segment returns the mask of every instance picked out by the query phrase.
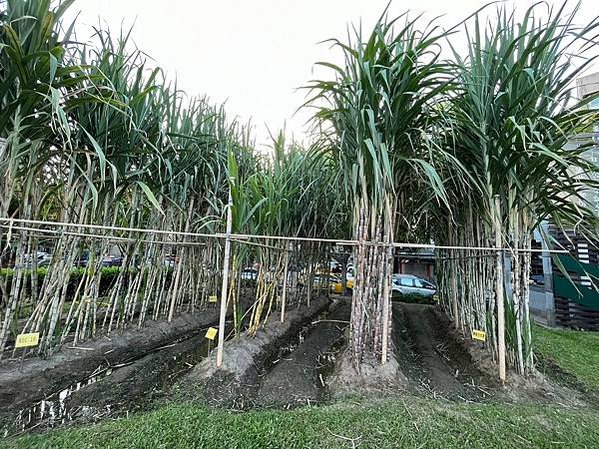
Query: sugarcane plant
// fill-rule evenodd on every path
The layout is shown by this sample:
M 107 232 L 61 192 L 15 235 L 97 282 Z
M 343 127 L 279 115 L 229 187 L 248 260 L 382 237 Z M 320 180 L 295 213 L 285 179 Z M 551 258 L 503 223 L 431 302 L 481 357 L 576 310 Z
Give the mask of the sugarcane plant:
M 417 29 L 423 21 L 419 18 L 411 19 L 406 15 L 390 20 L 385 13 L 365 39 L 360 29 L 354 29 L 348 43 L 334 39 L 332 44 L 343 53 L 345 60 L 343 67 L 326 62 L 320 63 L 334 72 L 333 80 L 315 81 L 308 85 L 311 93 L 307 105 L 317 109 L 314 115 L 317 129 L 322 132 L 322 151 L 335 161 L 340 179 L 352 206 L 353 238 L 360 242 L 354 249 L 354 257 L 356 282 L 353 292 L 350 332 L 351 353 L 356 367 L 366 358 L 374 356 L 384 364 L 390 355 L 390 327 L 392 310 L 390 303 L 393 262 L 393 242 L 403 223 L 402 216 L 417 208 L 409 193 L 416 178 L 424 180 L 422 187 L 430 189 L 437 202 L 445 200 L 444 186 L 435 166 L 445 159 L 441 149 L 435 145 L 429 134 L 438 115 L 437 100 L 449 85 L 447 66 L 440 59 L 440 42 L 446 34 L 432 23 L 426 24 L 423 30 Z
M 487 345 L 493 356 L 497 358 L 497 305 L 494 295 L 497 283 L 505 283 L 506 331 L 509 365 L 522 375 L 534 369 L 529 306 L 529 286 L 532 233 L 543 221 L 550 219 L 563 227 L 583 224 L 592 229 L 597 220 L 584 192 L 597 187 L 593 177 L 598 168 L 583 156 L 589 145 L 571 149 L 568 140 L 598 119 L 596 113 L 584 107 L 592 98 L 574 101 L 573 82 L 596 57 L 588 56 L 599 25 L 597 18 L 582 27 L 575 25 L 579 6 L 566 13 L 566 3 L 556 9 L 540 4 L 528 8 L 521 18 L 504 6 L 498 8 L 496 17 L 483 26 L 478 13 L 466 24 L 468 49 L 466 58 L 454 50 L 455 89 L 447 99 L 445 131 L 441 133 L 447 148 L 466 170 L 465 176 L 446 181 L 449 201 L 445 211 L 434 213 L 435 241 L 441 244 L 468 247 L 493 247 L 496 230 L 502 234 L 501 246 L 509 249 L 503 257 L 507 279 L 495 278 L 493 251 L 476 250 L 439 251 L 438 276 L 442 303 L 458 328 L 468 335 L 474 329 L 486 330 L 489 337 Z
M 66 26 L 60 19 L 72 2 L 54 3 L 42 0 L 28 2 L 8 1 L 2 10 L 1 81 L 1 135 L 0 172 L 6 187 L 1 194 L 1 219 L 47 220 L 70 224 L 50 229 L 2 221 L 2 262 L 1 294 L 0 353 L 17 332 L 41 332 L 40 352 L 49 352 L 68 340 L 78 341 L 134 323 L 141 327 L 147 317 L 172 320 L 176 313 L 201 310 L 217 285 L 219 256 L 217 240 L 190 241 L 184 236 L 169 236 L 166 231 L 218 232 L 219 201 L 227 194 L 227 152 L 249 145 L 247 129 L 227 120 L 223 108 L 213 106 L 204 98 L 188 98 L 166 79 L 159 69 L 148 67 L 145 55 L 130 46 L 129 31 L 116 36 L 108 30 L 98 30 L 88 45 L 80 45 L 69 37 L 73 26 Z M 123 260 L 117 275 L 105 280 L 104 258 L 117 245 Z M 53 255 L 41 278 L 36 256 L 41 242 Z M 152 228 L 160 233 L 124 231 L 110 232 L 110 228 Z M 102 225 L 105 229 L 93 231 L 72 225 Z
M 277 133 L 267 154 L 256 151 L 250 126 L 228 118 L 224 109 L 203 97 L 189 97 L 130 42 L 130 31 L 97 30 L 86 45 L 71 38 L 74 25 L 61 19 L 73 1 L 9 0 L 0 3 L 0 359 L 18 333 L 41 332 L 40 354 L 48 354 L 68 342 L 77 342 L 160 319 L 170 322 L 181 313 L 202 313 L 221 292 L 223 275 L 228 269 L 227 308 L 233 311 L 235 335 L 255 334 L 275 312 L 282 321 L 287 310 L 312 303 L 314 296 L 328 290 L 332 239 L 352 239 L 355 274 L 348 351 L 357 369 L 364 362 L 386 363 L 391 356 L 391 288 L 395 242 L 415 241 L 446 246 L 436 251 L 440 303 L 460 331 L 485 330 L 490 354 L 498 358 L 498 309 L 504 304 L 509 365 L 523 375 L 534 369 L 528 298 L 532 233 L 545 220 L 595 233 L 597 218 L 586 193 L 597 186 L 597 168 L 584 157 L 589 145 L 570 146 L 569 138 L 597 121 L 596 113 L 584 107 L 593 99 L 573 100 L 572 83 L 595 59 L 590 53 L 599 21 L 576 27 L 577 11 L 534 5 L 520 17 L 505 7 L 498 8 L 496 20 L 481 26 L 480 11 L 464 24 L 467 52 L 464 57 L 451 45 L 458 33 L 405 15 L 390 20 L 386 10 L 368 35 L 353 27 L 347 41 L 331 41 L 344 58 L 342 65 L 320 62 L 332 77 L 309 83 L 306 107 L 314 108 L 315 143 L 303 146 Z M 231 264 L 224 268 L 222 237 L 230 210 L 232 218 Z M 507 274 L 504 280 L 497 275 L 496 235 L 505 250 L 499 264 Z M 118 267 L 105 267 L 116 250 L 121 256 Z M 50 260 L 38 261 L 40 248 L 52 253 Z M 504 286 L 505 296 L 496 301 L 497 286 Z M 441 50 L 450 35 L 449 55 Z
M 316 151 L 312 149 L 305 149 L 293 142 L 287 145 L 283 132 L 279 132 L 273 140 L 271 157 L 258 159 L 252 170 L 241 174 L 235 157 L 230 157 L 229 164 L 230 185 L 233 208 L 233 231 L 240 234 L 262 236 L 258 241 L 236 241 L 231 278 L 240 278 L 240 270 L 253 262 L 257 268 L 253 301 L 246 313 L 248 331 L 254 335 L 275 309 L 281 311 L 281 319 L 284 319 L 284 310 L 304 304 L 309 306 L 314 290 L 314 276 L 319 267 L 328 267 L 328 247 L 305 239 L 330 237 L 336 235 L 347 214 L 337 212 L 346 204 L 339 197 L 339 191 L 331 191 L 330 182 L 333 171 L 319 165 Z M 323 275 L 318 278 L 326 281 L 324 288 L 328 290 L 328 278 Z M 241 282 L 233 282 L 230 289 L 239 288 Z M 231 291 L 228 296 L 232 299 L 241 297 Z M 239 308 L 242 304 L 236 304 L 233 308 Z

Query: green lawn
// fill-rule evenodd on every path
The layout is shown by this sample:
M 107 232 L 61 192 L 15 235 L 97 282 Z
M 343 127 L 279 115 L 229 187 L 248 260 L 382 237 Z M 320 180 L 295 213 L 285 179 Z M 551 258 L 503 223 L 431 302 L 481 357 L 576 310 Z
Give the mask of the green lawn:
M 534 339 L 535 349 L 538 354 L 556 364 L 563 370 L 574 376 L 588 388 L 599 391 L 599 332 L 585 332 L 570 330 L 551 330 L 538 326 L 534 326 Z
M 200 406 L 188 405 L 170 405 L 155 411 L 97 425 L 28 436 L 4 442 L 7 448 L 186 448 L 260 449 L 267 448 L 398 448 L 402 447 L 451 448 L 528 448 L 532 447 L 589 448 L 599 447 L 599 411 L 572 410 L 549 406 L 515 406 L 503 404 L 455 404 L 411 397 L 400 399 L 389 399 L 376 401 L 348 402 L 317 408 L 304 408 L 291 411 L 258 411 L 239 413 L 212 411 Z

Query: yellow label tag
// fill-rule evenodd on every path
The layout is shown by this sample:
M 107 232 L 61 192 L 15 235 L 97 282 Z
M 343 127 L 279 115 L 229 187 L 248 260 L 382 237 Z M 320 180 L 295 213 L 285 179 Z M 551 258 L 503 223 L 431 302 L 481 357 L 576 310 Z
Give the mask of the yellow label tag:
M 215 328 L 211 327 L 207 330 L 205 337 L 206 338 L 213 341 L 219 331 Z
M 218 300 L 217 296 L 216 295 L 212 295 L 208 297 L 208 302 L 212 303 L 216 303 Z
M 39 331 L 34 333 L 30 333 L 22 334 L 17 335 L 15 344 L 15 348 L 27 347 L 36 346 L 39 344 Z
M 472 333 L 472 337 L 473 339 L 482 341 L 486 341 L 486 332 L 478 330 L 473 330 Z

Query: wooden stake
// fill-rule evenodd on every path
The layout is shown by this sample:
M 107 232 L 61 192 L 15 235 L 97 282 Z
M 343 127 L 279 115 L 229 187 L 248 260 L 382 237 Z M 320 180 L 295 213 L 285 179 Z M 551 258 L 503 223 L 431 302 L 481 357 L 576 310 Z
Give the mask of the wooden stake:
M 385 251 L 385 259 L 384 263 L 385 269 L 385 275 L 383 290 L 383 304 L 382 313 L 383 317 L 382 328 L 382 342 L 381 363 L 383 364 L 387 363 L 388 359 L 389 330 L 390 306 L 389 308 L 392 293 L 389 287 L 391 283 L 392 273 L 392 255 L 393 247 L 390 245 Z
M 221 292 L 221 298 L 219 324 L 217 355 L 216 367 L 222 366 L 224 348 L 225 324 L 227 308 L 228 285 L 231 243 L 232 223 L 232 197 L 229 187 L 229 195 L 227 209 L 227 216 L 226 235 L 224 253 L 223 270 L 223 274 Z
M 284 275 L 283 280 L 281 304 L 281 314 L 280 321 L 283 323 L 285 319 L 285 310 L 286 304 L 287 286 L 288 269 L 289 257 L 289 246 L 287 252 L 286 250 L 285 258 Z
M 497 279 L 496 286 L 497 318 L 498 342 L 499 376 L 502 383 L 506 381 L 506 358 L 505 335 L 505 321 L 504 298 L 504 290 L 503 257 L 502 244 L 500 199 L 497 194 L 494 198 L 495 204 L 494 222 L 495 232 L 495 245 L 497 249 L 496 262 L 496 275 Z

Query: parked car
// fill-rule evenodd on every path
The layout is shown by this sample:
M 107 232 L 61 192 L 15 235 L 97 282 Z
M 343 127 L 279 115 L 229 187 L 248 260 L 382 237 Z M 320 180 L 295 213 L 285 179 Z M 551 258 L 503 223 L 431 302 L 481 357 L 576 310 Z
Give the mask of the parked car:
M 352 288 L 355 281 L 355 278 L 353 270 L 353 267 L 352 269 L 347 271 L 346 274 L 346 278 L 348 285 L 351 280 Z
M 414 275 L 404 274 L 394 274 L 393 276 L 392 291 L 401 293 L 402 294 L 417 294 L 428 297 L 431 297 L 435 295 L 437 290 L 435 285 L 428 281 Z
M 328 287 L 332 293 L 343 294 L 343 288 L 340 277 L 334 275 L 330 275 L 328 281 Z M 313 279 L 313 287 L 322 289 L 327 287 L 326 279 L 326 275 L 322 274 L 317 274 Z M 353 289 L 354 285 L 353 279 L 346 281 L 346 286 L 349 290 Z
M 102 259 L 102 267 L 118 267 L 122 266 L 123 261 L 123 257 L 113 255 L 109 255 Z
M 324 290 L 328 288 L 332 290 L 335 283 L 339 282 L 339 278 L 333 275 L 327 277 L 326 273 L 318 273 L 313 276 L 312 280 L 314 288 Z
M 37 251 L 34 257 L 38 258 L 37 259 L 37 268 L 45 267 L 49 265 L 52 258 L 51 254 L 44 251 Z M 32 255 L 26 255 L 25 260 L 24 267 L 28 269 L 32 269 L 33 265 Z
M 333 260 L 330 261 L 330 269 L 331 273 L 341 273 L 342 269 L 342 265 L 338 261 L 333 259 Z
M 111 255 L 102 258 L 101 263 L 101 267 L 118 267 L 122 266 L 123 260 L 122 256 Z M 80 254 L 73 262 L 73 266 L 79 268 L 83 268 L 88 267 L 90 260 L 90 253 L 86 250 Z M 94 264 L 97 263 L 97 259 L 94 259 Z M 100 257 L 99 255 L 96 257 Z
M 254 268 L 248 267 L 242 271 L 241 275 L 241 279 L 244 280 L 249 281 L 253 281 L 257 280 L 258 274 L 258 270 Z
M 343 287 L 340 279 L 336 277 L 335 283 L 331 285 L 331 289 L 334 293 L 343 294 Z M 346 277 L 346 287 L 350 292 L 353 290 L 355 282 L 353 277 Z
M 168 268 L 174 268 L 177 264 L 179 261 L 179 257 L 174 254 L 164 255 L 163 262 L 164 266 Z

